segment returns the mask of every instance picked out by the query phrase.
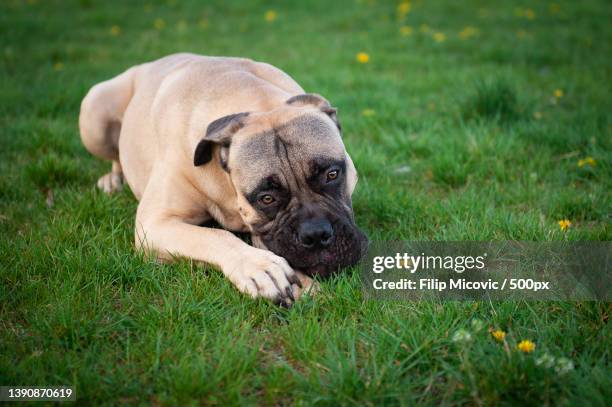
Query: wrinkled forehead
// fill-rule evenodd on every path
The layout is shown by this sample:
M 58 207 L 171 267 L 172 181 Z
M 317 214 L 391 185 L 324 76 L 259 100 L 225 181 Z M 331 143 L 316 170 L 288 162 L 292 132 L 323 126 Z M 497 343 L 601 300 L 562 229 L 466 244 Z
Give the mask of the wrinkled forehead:
M 258 133 L 246 135 L 234 145 L 233 141 L 230 156 L 230 162 L 234 163 L 239 162 L 239 166 L 234 165 L 232 169 L 241 180 L 242 187 L 246 189 L 254 188 L 261 179 L 274 174 L 290 172 L 292 176 L 304 179 L 311 175 L 312 165 L 319 163 L 343 161 L 345 157 L 345 149 L 338 130 L 331 122 L 315 115 L 300 115 L 280 125 Z

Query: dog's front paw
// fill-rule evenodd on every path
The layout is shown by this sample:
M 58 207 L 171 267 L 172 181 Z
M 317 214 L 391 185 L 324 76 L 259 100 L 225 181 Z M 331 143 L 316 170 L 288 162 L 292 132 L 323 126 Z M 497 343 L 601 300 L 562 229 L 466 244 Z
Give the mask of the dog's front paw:
M 267 298 L 285 307 L 290 307 L 294 302 L 302 284 L 300 280 L 294 271 L 289 265 L 285 259 L 268 251 L 254 248 L 233 264 L 225 273 L 228 277 L 239 290 L 250 295 L 254 298 L 259 297 Z

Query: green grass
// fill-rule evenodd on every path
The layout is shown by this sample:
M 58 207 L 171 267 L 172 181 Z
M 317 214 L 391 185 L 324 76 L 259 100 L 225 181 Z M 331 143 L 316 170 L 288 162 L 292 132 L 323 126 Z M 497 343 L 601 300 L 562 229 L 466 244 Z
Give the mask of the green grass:
M 79 140 L 77 124 L 79 104 L 89 87 L 137 63 L 180 51 L 249 57 L 274 64 L 290 74 L 309 91 L 323 94 L 338 107 L 346 144 L 361 175 L 354 199 L 357 220 L 373 240 L 610 240 L 612 145 L 611 117 L 612 5 L 607 1 L 514 3 L 463 1 L 413 1 L 410 13 L 398 22 L 396 2 L 368 0 L 345 2 L 178 2 L 27 1 L 7 0 L 0 4 L 0 385 L 74 385 L 80 404 L 200 403 L 213 404 L 427 404 L 541 404 L 607 405 L 612 397 L 609 303 L 437 303 L 365 302 L 356 270 L 323 284 L 323 293 L 286 310 L 241 296 L 217 270 L 182 261 L 172 265 L 157 265 L 142 258 L 132 249 L 136 202 L 128 190 L 110 198 L 94 190 L 95 180 L 110 167 L 86 153 Z M 544 353 L 572 359 L 576 369 L 562 376 L 534 363 Z M 451 338 L 458 329 L 469 329 L 475 317 L 487 326 L 466 346 L 457 346 Z M 508 331 L 509 353 L 486 332 L 487 327 Z M 519 354 L 514 345 L 523 338 L 537 343 L 534 354 Z M 463 39 L 458 35 L 467 25 L 477 28 L 478 35 Z M 362 50 L 371 56 L 368 64 L 359 64 L 354 57 Z M 270 24 L 263 19 L 266 10 L 276 10 L 278 18 Z M 556 222 L 567 217 L 573 225 L 563 233 Z M 591 156 L 597 164 L 578 167 L 578 160 Z M 411 36 L 399 34 L 404 24 L 414 28 Z M 435 42 L 434 33 L 444 32 L 445 42 Z M 531 7 L 536 18 L 525 18 L 525 7 Z

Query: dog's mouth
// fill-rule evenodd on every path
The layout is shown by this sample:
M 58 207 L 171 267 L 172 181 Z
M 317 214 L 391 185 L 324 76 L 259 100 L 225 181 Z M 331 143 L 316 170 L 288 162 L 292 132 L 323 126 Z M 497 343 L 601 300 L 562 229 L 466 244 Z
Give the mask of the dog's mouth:
M 367 250 L 368 240 L 364 234 L 358 231 L 341 243 L 332 247 L 328 250 L 310 251 L 306 252 L 292 248 L 288 248 L 288 250 L 279 250 L 277 253 L 272 247 L 272 251 L 285 258 L 294 269 L 298 270 L 311 277 L 328 278 L 339 272 L 343 268 L 352 266 L 358 263 L 360 259 L 364 256 Z
M 311 244 L 307 244 L 299 238 L 297 231 L 300 223 L 288 222 L 281 224 L 276 224 L 274 228 L 261 233 L 254 233 L 253 242 L 260 247 L 263 247 L 286 259 L 289 264 L 293 269 L 298 270 L 311 277 L 327 278 L 335 274 L 343 268 L 355 265 L 365 255 L 368 245 L 368 240 L 365 234 L 357 227 L 352 218 L 347 215 L 341 218 L 336 216 L 331 222 L 333 229 L 331 241 Z

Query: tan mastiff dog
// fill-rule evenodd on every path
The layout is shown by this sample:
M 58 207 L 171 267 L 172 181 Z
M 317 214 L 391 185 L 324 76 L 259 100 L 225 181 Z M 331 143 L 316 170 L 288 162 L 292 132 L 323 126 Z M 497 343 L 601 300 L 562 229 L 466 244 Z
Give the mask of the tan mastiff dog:
M 126 180 L 139 202 L 136 217 L 136 246 L 165 261 L 179 255 L 218 266 L 239 290 L 254 297 L 262 296 L 288 306 L 302 290 L 297 287 L 312 281 L 308 276 L 326 276 L 342 267 L 355 264 L 365 252 L 367 240 L 354 223 L 351 198 L 357 179 L 356 169 L 343 144 L 335 109 L 320 95 L 308 94 L 289 76 L 271 65 L 246 59 L 177 54 L 131 68 L 114 78 L 93 86 L 82 102 L 79 121 L 81 138 L 86 148 L 95 156 L 112 161 L 112 171 L 98 179 L 98 187 L 110 194 Z M 254 248 L 229 232 L 250 232 Z M 227 230 L 199 226 L 208 220 L 215 220 Z

